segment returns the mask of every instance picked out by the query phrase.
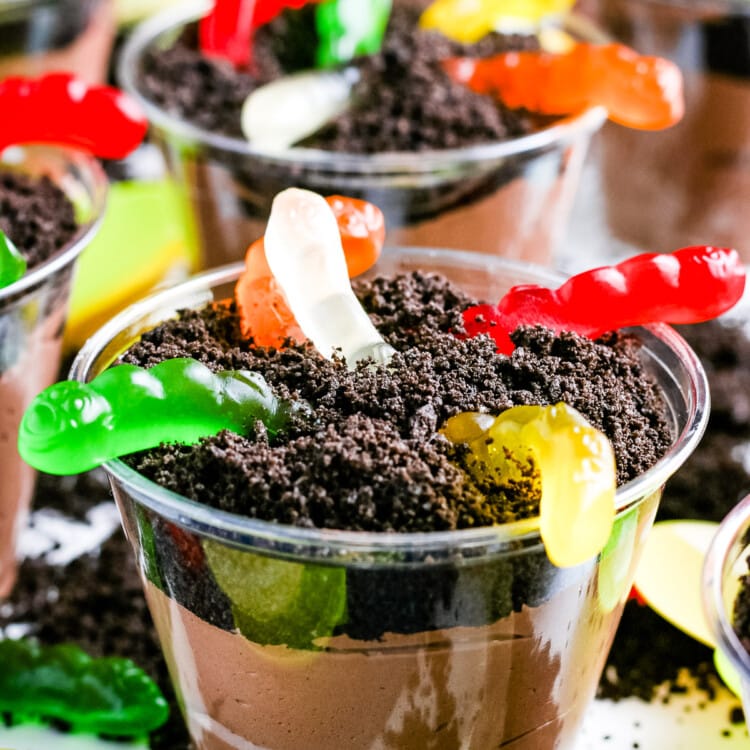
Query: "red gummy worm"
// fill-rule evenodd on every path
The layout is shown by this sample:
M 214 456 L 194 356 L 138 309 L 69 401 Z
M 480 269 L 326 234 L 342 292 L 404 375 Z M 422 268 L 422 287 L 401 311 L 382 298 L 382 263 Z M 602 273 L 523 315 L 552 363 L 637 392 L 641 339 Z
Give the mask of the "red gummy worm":
M 252 54 L 252 35 L 256 29 L 272 20 L 287 8 L 300 9 L 310 0 L 216 0 L 213 9 L 199 21 L 199 43 L 201 51 L 208 56 L 225 58 L 238 67 L 246 66 L 250 63 Z
M 683 248 L 670 254 L 644 254 L 635 256 L 617 265 L 598 268 L 573 276 L 556 290 L 534 285 L 515 286 L 495 305 L 480 305 L 467 309 L 463 315 L 465 328 L 469 337 L 487 333 L 495 340 L 499 352 L 509 354 L 514 348 L 509 335 L 520 325 L 542 325 L 556 331 L 573 331 L 593 339 L 608 331 L 624 327 L 659 322 L 678 324 L 695 323 L 711 319 L 731 308 L 741 298 L 745 284 L 745 269 L 736 250 L 703 246 Z
M 85 150 L 101 158 L 118 159 L 126 156 L 139 145 L 147 131 L 147 120 L 135 102 L 117 88 L 106 86 L 92 86 L 68 73 L 52 73 L 37 79 L 11 77 L 0 81 L 0 100 L 5 116 L 0 124 L 0 149 L 16 144 L 27 143 L 42 143 L 71 146 Z

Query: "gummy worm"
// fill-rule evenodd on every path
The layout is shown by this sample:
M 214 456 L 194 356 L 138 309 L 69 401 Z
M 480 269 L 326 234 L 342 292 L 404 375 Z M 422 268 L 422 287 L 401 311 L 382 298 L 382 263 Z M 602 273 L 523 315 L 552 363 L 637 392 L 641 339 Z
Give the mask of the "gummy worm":
M 463 318 L 468 337 L 485 334 L 495 339 L 499 352 L 510 354 L 514 347 L 509 335 L 519 326 L 539 324 L 555 331 L 573 331 L 593 339 L 610 330 L 658 322 L 678 324 L 696 323 L 712 319 L 731 308 L 742 296 L 745 284 L 745 268 L 736 250 L 703 246 L 683 248 L 670 254 L 640 254 L 616 265 L 589 270 L 570 278 L 556 290 L 534 285 L 515 286 L 495 305 L 477 305 L 464 311 Z
M 0 230 L 0 289 L 10 285 L 19 279 L 25 274 L 27 266 L 26 260 L 17 249 L 10 239 Z
M 161 362 L 149 369 L 127 364 L 119 365 L 104 371 L 88 383 L 65 381 L 54 384 L 37 395 L 23 416 L 19 430 L 18 446 L 21 457 L 33 467 L 51 474 L 73 474 L 86 471 L 110 459 L 154 447 L 164 442 L 192 443 L 226 429 L 245 435 L 257 420 L 263 422 L 272 437 L 284 429 L 295 406 L 277 399 L 261 375 L 246 371 L 226 371 L 215 373 L 198 361 L 188 358 L 176 358 Z
M 9 714 L 19 721 L 28 717 L 61 720 L 70 725 L 72 730 L 112 736 L 141 736 L 161 726 L 169 717 L 169 706 L 156 684 L 128 658 L 91 658 L 77 646 L 70 644 L 42 646 L 31 640 L 6 640 L 0 641 L 0 712 Z
M 319 40 L 316 56 L 316 66 L 321 67 L 330 67 L 344 63 L 358 56 L 375 54 L 380 50 L 391 9 L 391 0 L 325 0 L 316 7 L 316 29 Z
M 361 360 L 370 358 L 379 364 L 387 364 L 395 351 L 381 336 L 353 292 L 351 287 L 339 229 L 335 215 L 323 197 L 311 191 L 291 188 L 278 194 L 274 199 L 265 234 L 266 260 L 301 330 L 323 356 L 330 359 L 338 349 L 351 370 Z
M 273 346 L 280 347 L 287 338 L 301 343 L 306 339 L 288 305 L 284 296 L 267 263 L 263 239 L 259 238 L 249 247 L 245 259 L 245 269 L 239 278 L 235 288 L 235 297 L 240 311 L 243 336 L 252 336 L 257 346 Z M 383 213 L 374 205 L 363 200 L 335 195 L 325 199 L 333 212 L 339 227 L 349 278 L 362 274 L 375 264 L 381 252 L 385 237 L 385 226 Z
M 598 104 L 607 108 L 609 118 L 615 122 L 635 129 L 656 130 L 668 127 L 679 121 L 684 114 L 683 75 L 674 63 L 663 58 L 641 55 L 621 44 L 603 44 L 578 43 L 567 53 L 557 54 L 541 51 L 506 52 L 485 59 L 465 58 L 451 58 L 443 62 L 445 69 L 453 79 L 468 86 L 477 93 L 496 95 L 509 108 L 523 108 L 540 114 L 557 115 L 576 113 Z
M 37 79 L 11 77 L 0 81 L 0 103 L 7 114 L 0 124 L 0 150 L 13 144 L 40 143 L 71 146 L 85 150 L 98 157 L 113 159 L 124 158 L 139 145 L 147 131 L 147 120 L 134 101 L 118 89 L 108 86 L 91 86 L 69 73 L 52 73 Z
M 506 459 L 506 450 L 517 457 L 532 459 L 541 476 L 540 531 L 548 557 L 557 567 L 569 567 L 582 563 L 598 554 L 604 547 L 610 535 L 614 520 L 616 481 L 614 453 L 607 437 L 591 425 L 572 407 L 561 402 L 553 406 L 515 406 L 495 417 L 485 414 L 469 412 L 456 415 L 447 421 L 442 431 L 452 443 L 467 443 L 473 455 L 468 468 L 480 478 L 492 480 L 499 484 L 512 478 L 515 466 Z
M 560 16 L 570 9 L 575 0 L 435 0 L 420 16 L 419 26 L 426 29 L 434 29 L 453 40 L 468 44 L 475 43 L 491 31 L 496 30 L 505 21 L 519 23 L 523 26 L 536 26 L 549 17 Z
M 237 67 L 250 64 L 252 53 L 252 39 L 255 29 L 271 21 L 286 8 L 298 9 L 315 0 L 215 0 L 213 9 L 199 21 L 199 47 L 205 55 L 227 59 Z

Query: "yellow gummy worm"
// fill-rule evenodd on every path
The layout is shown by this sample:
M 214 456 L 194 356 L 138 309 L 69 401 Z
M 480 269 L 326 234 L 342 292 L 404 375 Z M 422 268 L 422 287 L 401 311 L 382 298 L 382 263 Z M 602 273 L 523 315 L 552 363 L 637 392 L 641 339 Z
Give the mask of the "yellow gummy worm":
M 471 412 L 459 414 L 449 419 L 443 427 L 443 432 L 452 443 L 467 443 L 476 461 L 472 469 L 480 475 L 489 468 L 494 476 L 510 479 L 515 468 L 506 459 L 506 450 L 518 458 L 531 458 L 540 474 L 541 490 L 540 513 L 540 532 L 549 558 L 557 567 L 571 567 L 596 556 L 604 547 L 610 535 L 614 519 L 616 480 L 614 453 L 607 437 L 587 422 L 582 415 L 563 402 L 552 406 L 518 406 L 510 408 L 497 417 Z
M 463 43 L 474 43 L 503 23 L 525 26 L 536 26 L 550 16 L 559 16 L 569 11 L 576 0 L 435 0 L 423 13 L 419 22 L 422 28 L 435 30 L 456 41 Z

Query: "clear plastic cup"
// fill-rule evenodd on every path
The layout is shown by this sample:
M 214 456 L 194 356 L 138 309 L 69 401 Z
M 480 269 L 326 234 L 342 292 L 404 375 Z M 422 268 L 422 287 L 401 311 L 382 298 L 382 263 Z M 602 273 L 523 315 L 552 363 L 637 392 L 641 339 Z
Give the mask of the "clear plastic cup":
M 18 429 L 22 415 L 34 396 L 57 379 L 61 362 L 62 336 L 76 259 L 95 235 L 104 211 L 107 187 L 106 177 L 96 160 L 81 152 L 59 148 L 35 146 L 7 148 L 0 156 L 0 167 L 3 171 L 11 169 L 34 175 L 47 175 L 66 193 L 74 205 L 80 228 L 72 239 L 45 262 L 33 268 L 18 281 L 0 290 L 0 468 L 0 598 L 9 593 L 16 576 L 16 539 L 25 521 L 34 486 L 35 472 L 20 458 L 17 448 Z
M 748 559 L 750 555 L 750 494 L 736 505 L 724 519 L 712 541 L 705 559 L 703 571 L 703 601 L 707 622 L 718 650 L 726 662 L 730 664 L 739 679 L 745 716 L 750 716 L 750 654 L 733 627 L 735 601 L 741 585 L 740 578 L 749 574 Z
M 676 62 L 684 73 L 686 111 L 681 123 L 660 132 L 636 132 L 608 124 L 601 133 L 602 178 L 608 224 L 619 239 L 654 252 L 666 252 L 685 245 L 702 244 L 736 247 L 750 261 L 750 214 L 746 207 L 750 191 L 750 5 L 746 0 L 587 0 L 589 11 L 598 24 L 615 38 L 646 54 L 660 55 Z
M 190 732 L 198 750 L 259 747 L 270 750 L 350 748 L 507 748 L 541 750 L 571 748 L 585 710 L 592 699 L 665 481 L 691 453 L 703 432 L 708 412 L 708 389 L 700 363 L 679 334 L 664 325 L 641 330 L 644 362 L 662 387 L 674 433 L 674 445 L 652 469 L 617 491 L 617 520 L 610 541 L 600 556 L 574 568 L 558 569 L 548 561 L 538 532 L 538 518 L 506 525 L 449 532 L 398 534 L 305 529 L 254 520 L 209 508 L 161 488 L 117 460 L 105 464 L 128 538 L 135 551 L 149 605 Z M 70 375 L 85 382 L 107 367 L 143 332 L 180 310 L 230 296 L 240 268 L 237 264 L 197 277 L 176 288 L 136 304 L 104 326 L 81 350 Z M 389 249 L 375 267 L 378 274 L 421 269 L 440 271 L 478 298 L 497 299 L 512 283 L 559 283 L 560 277 L 538 267 L 474 253 L 408 248 Z
M 106 79 L 116 30 L 114 0 L 4 0 L 0 5 L 0 78 L 15 75 L 36 77 L 48 72 L 64 70 L 74 73 L 90 83 L 103 83 Z
M 118 67 L 120 84 L 142 105 L 151 123 L 153 136 L 161 144 L 172 172 L 183 187 L 186 216 L 191 225 L 199 266 L 205 269 L 240 259 L 249 243 L 263 235 L 273 197 L 282 189 L 292 186 L 308 188 L 323 194 L 341 194 L 367 199 L 384 210 L 389 244 L 460 248 L 548 264 L 563 235 L 590 139 L 606 118 L 605 110 L 597 107 L 525 137 L 459 149 L 413 153 L 396 152 L 365 156 L 296 147 L 276 156 L 251 147 L 247 141 L 202 130 L 160 108 L 146 97 L 139 82 L 144 51 L 171 44 L 183 29 L 207 11 L 205 3 L 191 3 L 148 20 L 135 31 L 124 48 Z

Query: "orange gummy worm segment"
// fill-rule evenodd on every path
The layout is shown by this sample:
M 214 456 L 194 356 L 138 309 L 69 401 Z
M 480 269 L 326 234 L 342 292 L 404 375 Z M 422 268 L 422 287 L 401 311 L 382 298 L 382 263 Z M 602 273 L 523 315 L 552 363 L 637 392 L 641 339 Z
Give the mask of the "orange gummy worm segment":
M 366 201 L 337 195 L 325 197 L 336 217 L 341 235 L 349 275 L 351 279 L 366 271 L 374 265 L 380 255 L 385 239 L 385 224 L 383 212 L 375 205 Z
M 304 342 L 306 338 L 297 323 L 267 264 L 263 241 L 262 237 L 249 246 L 245 259 L 246 269 L 240 276 L 235 287 L 235 296 L 240 312 L 242 334 L 247 337 L 252 336 L 257 346 L 280 347 L 286 339 L 290 338 L 297 342 Z
M 522 108 L 542 114 L 556 115 L 571 114 L 596 105 L 604 106 L 614 122 L 637 129 L 655 130 L 665 128 L 678 122 L 684 114 L 683 80 L 680 70 L 674 63 L 663 58 L 643 56 L 622 44 L 608 44 L 602 45 L 579 43 L 569 53 L 557 54 L 543 52 L 509 52 L 482 59 L 452 58 L 444 61 L 444 69 L 455 80 L 468 86 L 477 93 L 497 95 L 509 108 Z
M 252 336 L 258 346 L 280 347 L 288 337 L 297 342 L 302 342 L 306 340 L 273 276 L 266 260 L 263 237 L 250 244 L 245 259 L 245 270 L 240 276 L 235 288 L 235 298 L 240 311 L 242 334 L 247 337 Z M 342 196 L 328 196 L 327 200 L 337 219 L 350 278 L 363 273 L 375 264 L 383 247 L 385 236 L 385 224 L 383 215 L 379 208 L 366 201 Z

